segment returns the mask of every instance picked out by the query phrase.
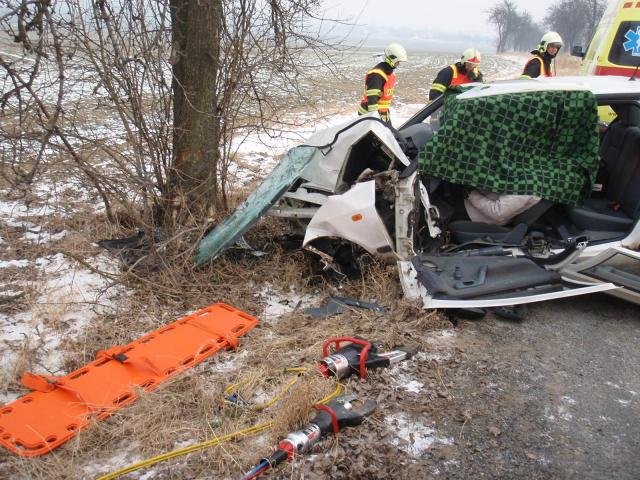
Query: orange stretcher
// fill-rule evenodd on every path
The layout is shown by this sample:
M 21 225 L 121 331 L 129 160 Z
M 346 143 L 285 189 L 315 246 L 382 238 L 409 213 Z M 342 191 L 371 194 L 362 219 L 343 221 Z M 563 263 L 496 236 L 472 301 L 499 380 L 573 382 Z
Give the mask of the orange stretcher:
M 0 409 L 0 443 L 12 452 L 25 457 L 41 455 L 51 451 L 71 438 L 95 420 L 103 420 L 119 409 L 133 402 L 138 398 L 141 391 L 151 391 L 164 382 L 211 356 L 220 349 L 237 348 L 238 338 L 258 324 L 257 319 L 226 304 L 218 303 L 209 306 L 146 335 L 125 346 L 118 346 L 99 352 L 94 361 L 63 377 L 48 376 L 25 373 L 22 378 L 22 383 L 33 391 Z

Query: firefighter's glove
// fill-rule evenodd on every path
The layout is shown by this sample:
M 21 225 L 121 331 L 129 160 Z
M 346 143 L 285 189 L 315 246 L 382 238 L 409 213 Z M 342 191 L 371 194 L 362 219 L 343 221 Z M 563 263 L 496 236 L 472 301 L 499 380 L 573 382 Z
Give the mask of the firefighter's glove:
M 386 112 L 379 112 L 380 117 L 382 121 L 388 124 L 392 123 L 391 122 L 390 116 L 390 112 L 388 111 Z

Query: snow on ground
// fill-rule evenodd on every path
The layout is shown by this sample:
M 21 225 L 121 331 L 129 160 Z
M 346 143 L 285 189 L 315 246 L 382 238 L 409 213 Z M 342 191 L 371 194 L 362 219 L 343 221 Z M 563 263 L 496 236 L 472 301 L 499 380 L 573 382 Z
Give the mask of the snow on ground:
M 244 361 L 248 354 L 248 351 L 244 350 L 228 352 L 221 352 L 214 356 L 213 359 L 214 363 L 212 368 L 216 371 L 221 372 L 229 372 L 238 371 L 240 366 L 244 364 Z
M 36 205 L 30 204 L 28 207 L 19 201 L 0 201 L 0 217 L 8 226 L 15 227 L 20 227 L 24 226 L 29 228 L 37 226 L 30 222 L 21 221 L 20 218 L 27 216 L 45 216 L 55 214 L 54 210 L 49 205 Z
M 37 373 L 65 375 L 63 342 L 69 338 L 77 338 L 82 334 L 87 324 L 97 315 L 122 308 L 127 296 L 126 290 L 119 286 L 111 287 L 108 279 L 95 273 L 58 253 L 51 256 L 41 257 L 32 262 L 20 261 L 20 268 L 30 266 L 34 267 L 36 274 L 33 280 L 21 281 L 19 286 L 36 291 L 36 299 L 26 310 L 14 315 L 0 314 L 0 344 L 4 353 L 0 358 L 0 369 L 5 372 L 12 372 L 20 363 L 25 349 L 35 351 L 35 363 L 28 368 Z M 102 271 L 115 271 L 116 266 L 111 258 L 104 254 L 92 260 L 92 266 Z M 6 403 L 15 399 L 15 394 L 0 391 L 0 403 Z
M 265 303 L 265 306 L 259 318 L 264 322 L 272 324 L 276 323 L 281 316 L 300 309 L 316 306 L 321 302 L 322 297 L 314 295 L 299 294 L 292 288 L 287 292 L 282 291 L 269 284 L 264 284 L 259 292 L 254 295 L 259 302 Z
M 453 439 L 439 435 L 437 431 L 421 422 L 410 419 L 403 413 L 390 415 L 385 417 L 385 421 L 389 429 L 394 436 L 392 443 L 406 453 L 416 456 L 420 456 L 435 443 L 450 445 L 454 443 Z
M 493 56 L 485 56 L 480 69 L 486 72 L 492 72 L 487 75 L 486 81 L 493 81 L 513 79 L 519 78 L 521 74 L 525 64 L 530 55 L 526 55 L 515 53 L 504 54 Z
M 416 365 L 423 365 L 431 363 L 429 362 L 443 363 L 452 357 L 455 346 L 456 332 L 451 329 L 427 334 L 426 342 L 433 347 L 426 351 L 418 352 L 411 358 L 392 366 L 389 373 L 393 381 L 393 389 L 403 391 L 413 394 L 419 394 L 423 392 L 425 384 L 411 377 L 416 371 Z
M 102 458 L 98 461 L 94 463 L 86 465 L 82 469 L 87 478 L 97 478 L 101 473 L 106 472 L 116 471 L 124 466 L 133 464 L 141 461 L 144 459 L 138 454 L 131 453 L 133 452 L 139 451 L 138 445 L 126 443 L 122 445 L 122 448 L 118 450 L 118 453 L 107 459 Z M 151 473 L 157 473 L 153 470 L 148 470 L 146 473 L 136 477 L 140 480 L 144 478 L 153 478 L 153 476 L 147 476 Z
M 400 388 L 410 393 L 417 393 L 415 394 L 421 393 L 425 383 L 410 379 L 406 374 L 400 373 L 396 378 Z
M 112 285 L 108 279 L 58 252 L 31 260 L 20 258 L 5 258 L 0 260 L 0 279 L 7 279 L 7 273 L 30 269 L 34 271 L 25 279 L 7 283 L 0 280 L 0 295 L 18 295 L 23 291 L 33 291 L 28 307 L 15 314 L 0 314 L 0 370 L 9 377 L 21 367 L 21 357 L 25 350 L 35 350 L 34 364 L 25 366 L 30 370 L 57 375 L 68 373 L 64 369 L 64 340 L 80 338 L 90 321 L 97 315 L 126 307 L 128 293 L 124 288 Z M 286 132 L 275 132 L 270 136 L 249 133 L 238 137 L 233 146 L 237 151 L 236 161 L 230 168 L 238 186 L 268 174 L 288 149 L 302 142 L 315 131 L 356 118 L 355 109 L 357 99 L 341 102 L 343 112 L 329 115 L 302 113 L 291 114 L 288 118 L 295 127 Z M 41 224 L 42 220 L 54 215 L 66 216 L 76 207 L 95 204 L 88 193 L 72 179 L 57 184 L 38 183 L 33 193 L 39 200 L 34 202 L 0 200 L 0 226 L 24 230 L 21 240 L 41 245 L 54 244 L 69 235 L 68 231 L 50 232 Z M 440 437 L 434 429 L 401 414 L 385 418 L 390 430 L 395 433 L 394 444 L 409 454 L 420 455 L 435 442 L 451 444 L 453 439 Z M 296 293 L 279 291 L 270 285 L 263 285 L 255 296 L 266 305 L 260 317 L 263 321 L 275 323 L 279 317 L 296 309 L 319 305 L 321 299 Z M 517 77 L 524 61 L 520 56 L 503 56 L 486 59 L 486 66 L 498 72 L 492 79 Z M 418 362 L 438 361 L 447 358 L 446 348 L 452 344 L 453 331 L 445 331 L 433 337 L 434 351 L 419 354 L 411 361 Z M 422 103 L 403 102 L 400 96 L 393 108 L 393 123 L 397 128 L 422 107 Z M 396 387 L 415 395 L 422 392 L 425 385 L 411 378 L 408 366 L 398 367 Z M 237 371 L 246 351 L 227 356 L 223 352 L 212 366 L 219 371 Z M 118 268 L 117 261 L 104 253 L 88 261 L 97 270 L 114 273 Z M 122 134 L 119 125 L 92 125 L 87 135 L 114 138 Z M 130 448 L 123 448 L 122 453 L 112 458 L 107 466 L 101 459 L 99 471 L 111 466 L 115 469 L 140 459 L 128 454 Z M 450 63 L 449 58 L 425 56 L 411 67 L 414 71 L 427 65 L 432 69 L 441 68 Z M 14 392 L 0 391 L 0 404 L 9 403 L 18 397 Z M 10 245 L 5 234 L 0 240 L 0 256 Z M 427 76 L 419 89 L 421 94 L 428 92 Z M 88 465 L 84 473 L 91 475 L 99 467 Z M 154 477 L 153 469 L 139 478 Z M 69 197 L 63 202 L 58 200 L 65 194 Z M 103 208 L 98 203 L 96 212 Z
M 457 342 L 457 332 L 453 329 L 447 329 L 429 335 L 426 340 L 433 347 L 428 351 L 424 352 L 420 352 L 414 357 L 416 361 L 421 361 L 425 362 L 434 361 L 438 363 L 442 363 L 450 359 L 453 354 L 453 349 Z
M 5 268 L 14 267 L 18 268 L 21 267 L 25 267 L 31 263 L 27 260 L 10 260 L 6 261 L 0 261 L 0 268 Z
M 42 232 L 41 228 L 42 227 L 38 226 L 34 229 L 28 230 L 22 238 L 33 243 L 38 244 L 44 244 L 60 240 L 66 236 L 68 232 L 63 231 L 53 234 L 49 232 Z
M 66 257 L 61 252 L 30 260 L 21 258 L 0 260 L 0 293 L 3 297 L 24 295 L 27 291 L 29 304 L 16 314 L 0 314 L 0 346 L 3 352 L 0 358 L 0 370 L 8 377 L 25 368 L 38 373 L 53 374 L 66 374 L 63 343 L 70 338 L 78 338 L 83 332 L 85 327 L 94 317 L 123 307 L 128 293 L 124 288 L 111 285 L 111 280 L 95 272 L 116 272 L 118 268 L 116 261 L 105 253 L 88 261 L 96 271 L 91 270 Z M 43 245 L 62 240 L 67 234 L 66 230 L 52 234 L 34 222 L 46 219 L 61 211 L 52 204 L 37 204 L 33 201 L 28 207 L 18 201 L 0 201 L 0 224 L 12 229 L 25 230 L 20 240 Z M 16 398 L 16 394 L 11 392 L 0 392 L 0 403 L 8 403 Z M 3 242 L 1 249 L 9 248 L 8 242 Z

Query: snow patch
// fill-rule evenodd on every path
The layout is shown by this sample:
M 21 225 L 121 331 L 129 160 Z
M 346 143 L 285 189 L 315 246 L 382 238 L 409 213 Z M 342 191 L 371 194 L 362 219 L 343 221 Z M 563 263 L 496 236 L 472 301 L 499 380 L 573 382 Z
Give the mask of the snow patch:
M 561 419 L 566 421 L 570 421 L 573 419 L 573 415 L 567 409 L 564 405 L 559 405 L 557 408 L 558 415 Z
M 545 406 L 544 409 L 544 416 L 547 420 L 554 421 L 556 420 L 556 416 L 551 413 L 550 408 L 549 406 Z
M 557 406 L 557 416 L 558 418 L 568 422 L 573 420 L 573 415 L 569 410 L 570 407 L 576 405 L 576 400 L 569 396 L 561 396 L 560 399 L 560 405 Z M 551 415 L 547 416 L 547 408 L 545 408 L 545 415 L 549 419 L 554 421 L 555 417 Z
M 130 454 L 136 450 L 136 445 L 127 445 L 123 450 L 107 459 L 100 459 L 95 462 L 82 467 L 82 469 L 89 478 L 95 478 L 115 471 L 132 464 L 137 463 L 144 459 L 138 454 Z M 149 478 L 150 471 L 137 478 L 139 480 L 143 478 Z
M 391 367 L 389 374 L 393 380 L 393 387 L 397 390 L 403 390 L 412 393 L 421 393 L 424 383 L 418 381 L 411 378 L 412 377 L 408 374 L 414 371 L 415 362 L 420 360 L 417 355 L 410 359 L 399 363 Z
M 138 480 L 147 480 L 151 479 L 155 477 L 157 473 L 156 470 L 152 469 L 147 471 L 138 477 Z
M 48 232 L 40 232 L 42 231 L 34 232 L 28 231 L 23 237 L 23 239 L 39 245 L 56 241 L 60 240 L 67 235 L 67 231 L 62 231 L 58 233 L 53 234 Z
M 421 352 L 415 356 L 417 360 L 425 362 L 429 362 L 433 361 L 437 363 L 443 363 L 449 360 L 452 356 L 452 352 Z
M 38 205 L 32 204 L 28 207 L 18 201 L 0 201 L 0 217 L 7 219 L 15 219 L 27 216 L 47 216 L 54 213 L 53 209 L 46 205 Z
M 31 222 L 27 221 L 21 221 L 10 218 L 5 220 L 5 224 L 9 227 L 16 228 L 21 228 L 28 229 L 39 228 L 37 225 Z
M 36 259 L 35 264 L 39 271 L 38 277 L 30 285 L 38 296 L 29 310 L 12 316 L 0 315 L 0 347 L 7 352 L 0 357 L 0 368 L 7 372 L 11 371 L 20 364 L 22 355 L 26 352 L 33 351 L 36 369 L 52 374 L 62 374 L 64 365 L 63 350 L 62 346 L 65 339 L 77 337 L 95 316 L 123 307 L 127 296 L 127 291 L 122 287 L 113 287 L 108 279 L 75 263 L 71 263 L 60 253 L 55 255 Z M 118 267 L 116 261 L 103 254 L 90 260 L 96 270 L 115 271 Z
M 435 335 L 436 337 L 445 338 L 449 338 L 457 336 L 457 332 L 455 330 L 451 329 L 447 329 L 439 332 Z
M 230 358 L 226 360 L 220 360 L 224 357 L 222 355 L 218 355 L 214 358 L 216 361 L 213 367 L 214 370 L 222 372 L 229 372 L 238 370 L 238 363 L 241 363 L 248 354 L 248 350 L 242 350 L 237 353 L 229 353 Z
M 543 456 L 539 458 L 538 457 L 537 462 L 541 465 L 542 465 L 546 467 L 550 466 L 552 462 L 547 458 Z
M 196 444 L 198 442 L 194 439 L 185 439 L 187 440 L 178 441 L 174 443 L 173 449 L 176 450 L 188 447 L 189 446 Z
M 402 414 L 397 414 L 386 417 L 385 420 L 389 428 L 396 436 L 392 441 L 393 444 L 405 452 L 412 455 L 418 456 L 431 447 L 435 443 L 439 443 L 447 445 L 451 445 L 455 442 L 452 438 L 440 436 L 435 429 L 425 425 L 423 423 L 408 419 L 406 415 Z
M 0 268 L 5 268 L 14 267 L 19 268 L 28 266 L 30 262 L 25 259 L 21 259 L 23 260 L 10 260 L 6 261 L 0 260 Z
M 426 340 L 429 344 L 433 345 L 436 351 L 431 351 L 419 352 L 414 358 L 419 361 L 428 362 L 434 361 L 438 363 L 443 363 L 449 360 L 454 353 L 450 350 L 455 343 L 458 333 L 452 329 L 445 329 L 429 335 Z M 438 347 L 440 347 L 440 351 L 438 351 Z
M 420 393 L 424 384 L 424 383 L 413 380 L 410 381 L 404 385 L 404 389 L 409 392 L 414 393 Z
M 277 322 L 281 316 L 292 312 L 297 309 L 304 308 L 320 303 L 321 299 L 319 296 L 313 295 L 298 294 L 292 289 L 284 293 L 270 284 L 265 284 L 260 291 L 254 295 L 258 299 L 266 303 L 260 317 L 264 321 L 272 323 Z
M 20 393 L 16 392 L 0 392 L 0 406 L 2 405 L 6 405 L 13 402 L 18 399 L 21 395 Z

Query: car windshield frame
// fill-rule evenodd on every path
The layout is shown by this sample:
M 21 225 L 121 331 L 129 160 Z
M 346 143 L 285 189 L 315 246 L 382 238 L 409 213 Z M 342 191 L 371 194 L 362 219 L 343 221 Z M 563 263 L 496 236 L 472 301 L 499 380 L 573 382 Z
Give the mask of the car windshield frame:
M 227 248 L 235 242 L 252 226 L 261 218 L 264 214 L 286 191 L 300 176 L 305 167 L 310 163 L 318 149 L 311 146 L 299 146 L 291 149 L 268 176 L 264 180 L 231 215 L 218 225 L 200 242 L 196 256 L 196 264 L 201 265 L 210 260 L 214 259 Z

